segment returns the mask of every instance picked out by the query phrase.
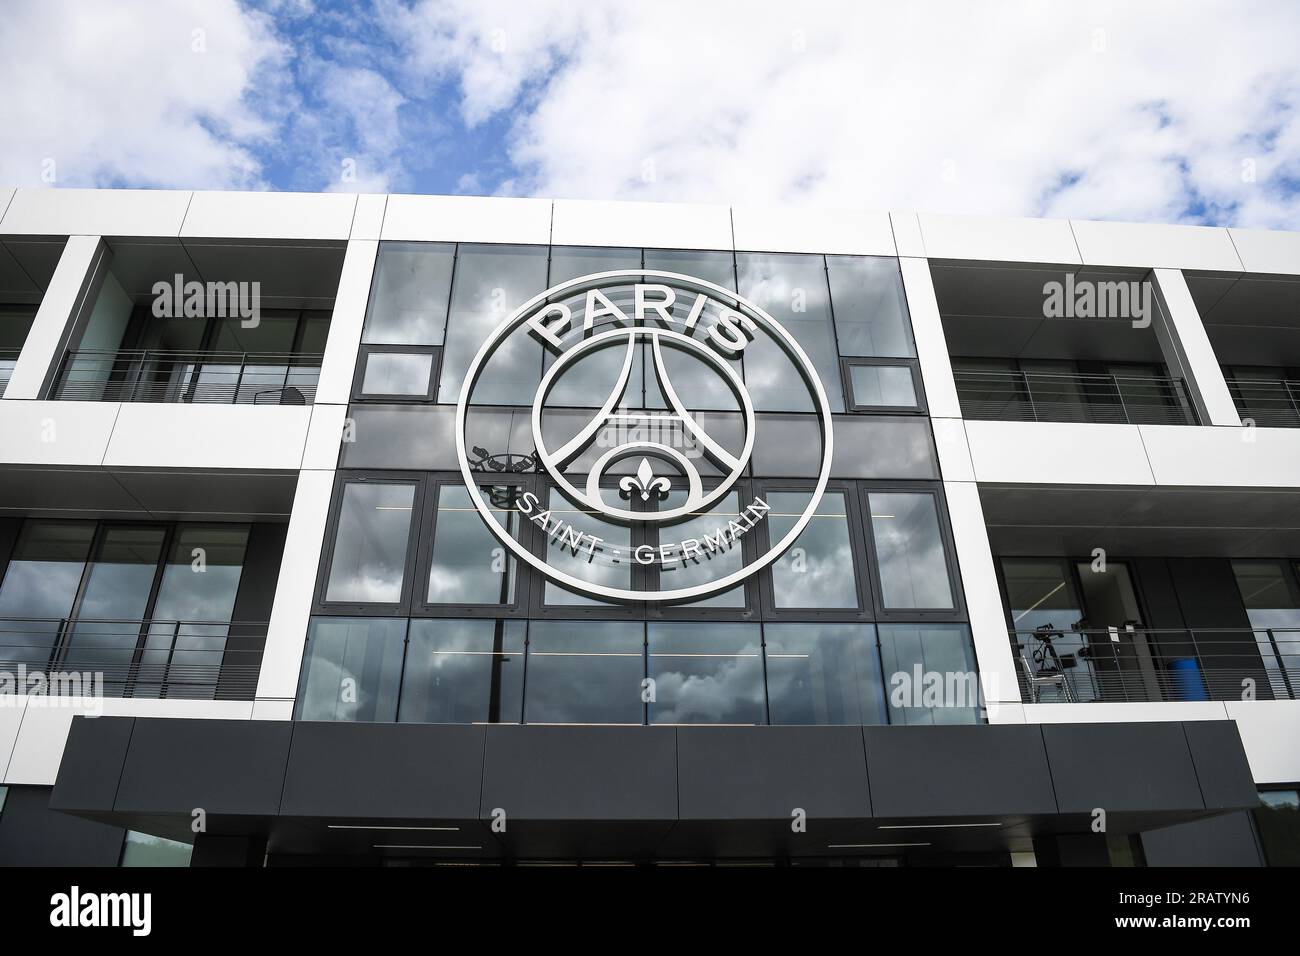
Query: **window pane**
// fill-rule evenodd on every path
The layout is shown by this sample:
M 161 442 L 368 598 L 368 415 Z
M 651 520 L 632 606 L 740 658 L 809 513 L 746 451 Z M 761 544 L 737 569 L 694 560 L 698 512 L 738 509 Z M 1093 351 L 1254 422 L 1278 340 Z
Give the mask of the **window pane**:
M 438 402 L 457 403 L 466 371 L 485 339 L 519 306 L 547 288 L 547 248 L 543 246 L 461 245 L 451 295 L 446 344 L 441 367 Z M 527 334 L 514 334 L 496 350 L 479 379 L 472 398 L 475 404 L 529 404 L 540 380 L 543 347 Z
M 44 662 L 45 654 L 54 646 L 60 620 L 70 615 L 90 549 L 95 527 L 93 522 L 27 520 L 23 524 L 11 559 L 0 583 L 0 639 L 4 658 Z
M 1001 562 L 1010 608 L 1013 629 L 1018 632 L 1028 632 L 1043 626 L 1065 631 L 1082 624 L 1083 613 L 1065 562 L 1057 559 L 1003 558 Z
M 894 724 L 962 724 L 979 722 L 979 685 L 968 627 L 962 624 L 906 625 L 879 624 L 878 629 L 884 677 L 889 696 L 890 722 Z
M 133 658 L 153 583 L 160 562 L 165 531 L 160 527 L 107 526 L 104 530 L 88 571 L 84 590 L 64 659 L 70 666 L 86 665 L 85 669 L 104 669 L 106 687 L 114 687 L 125 676 Z
M 162 675 L 170 662 L 168 696 L 211 696 L 225 656 L 226 641 L 242 571 L 249 530 L 247 525 L 181 525 L 174 536 L 161 581 L 142 660 L 146 666 L 133 694 L 144 697 L 161 686 L 151 680 Z M 252 654 L 239 654 L 233 663 L 250 668 L 251 674 L 240 674 L 243 679 L 256 683 L 257 660 Z
M 586 723 L 643 724 L 642 683 L 644 679 L 643 624 L 639 622 L 586 622 L 532 621 L 529 627 L 528 665 L 525 710 L 527 723 Z
M 649 703 L 650 724 L 766 724 L 760 626 L 755 624 L 675 622 L 648 624 L 649 675 L 654 681 L 654 700 Z
M 854 365 L 849 368 L 853 403 L 860 406 L 916 407 L 917 400 L 912 371 L 908 366 L 874 366 Z
M 644 251 L 644 268 L 682 274 L 708 281 L 732 291 L 736 289 L 733 254 L 729 251 L 709 251 L 648 249 Z
M 367 355 L 362 387 L 363 393 L 379 395 L 407 395 L 424 397 L 428 392 L 433 358 L 432 354 L 371 352 Z
M 443 343 L 455 247 L 450 244 L 401 243 L 382 243 L 380 247 L 362 341 L 368 344 L 400 344 L 439 345 Z
M 310 625 L 296 717 L 301 720 L 390 721 L 395 719 L 405 640 L 406 620 L 327 617 L 314 617 Z
M 738 253 L 736 257 L 740 294 L 766 311 L 786 329 L 807 354 L 826 392 L 832 411 L 845 411 L 838 366 L 838 359 L 823 258 L 815 255 L 782 255 Z M 744 352 L 745 381 L 757 409 L 768 411 L 816 411 L 797 365 L 771 337 L 759 333 Z
M 827 270 L 840 352 L 844 356 L 915 357 L 915 351 L 898 262 L 895 258 L 839 256 L 827 256 Z
M 1285 693 L 1286 683 L 1279 672 L 1284 670 L 1295 682 L 1295 675 L 1300 675 L 1300 597 L 1286 561 L 1233 561 L 1233 568 L 1263 664 L 1269 670 L 1274 694 Z M 1248 667 L 1251 663 L 1237 647 L 1220 645 L 1221 651 L 1236 656 L 1237 666 Z
M 703 546 L 695 556 L 687 558 L 675 550 L 676 560 L 663 564 L 659 573 L 659 590 L 680 589 L 706 584 L 739 571 L 743 562 L 743 545 L 740 539 L 730 543 L 716 551 Z M 690 538 L 702 543 L 706 535 L 715 537 L 739 516 L 739 494 L 733 492 L 724 496 L 712 510 L 658 530 L 658 540 L 661 545 L 679 545 Z M 705 607 L 744 608 L 747 601 L 743 584 L 722 593 L 700 600 L 684 603 L 682 607 Z M 673 490 L 657 505 L 661 509 L 680 507 L 686 499 L 685 490 Z
M 871 493 L 869 497 L 872 525 L 884 604 L 889 608 L 952 608 L 953 600 L 934 496 L 924 493 Z
M 575 547 L 559 534 L 548 537 L 546 561 L 548 565 L 585 582 L 613 588 L 631 589 L 634 563 L 631 554 L 631 528 L 627 525 L 598 519 L 594 513 L 583 511 L 557 489 L 549 489 L 548 501 L 550 513 L 546 529 L 562 527 L 585 535 Z M 547 580 L 545 587 L 545 603 L 553 605 L 578 606 L 600 605 L 610 603 L 584 596 Z M 591 535 L 603 540 L 603 546 L 594 547 L 591 543 Z M 585 480 L 577 480 L 570 476 L 578 487 L 585 486 Z
M 409 643 L 403 675 L 399 713 L 399 721 L 438 723 L 518 723 L 522 715 L 525 623 L 521 621 L 431 619 L 412 619 L 409 630 Z
M 193 847 L 189 844 L 134 831 L 127 831 L 120 863 L 121 867 L 189 867 Z
M 874 626 L 862 624 L 769 624 L 764 626 L 769 706 L 773 724 L 800 725 L 850 725 L 887 723 L 885 696 Z
M 849 532 L 845 495 L 841 491 L 824 494 L 808 524 L 795 542 L 771 568 L 776 608 L 856 608 L 860 606 L 854 571 L 855 567 Z M 773 492 L 765 497 L 772 509 L 768 516 L 770 542 L 774 545 L 789 532 L 810 502 L 811 492 Z
M 469 492 L 463 487 L 445 484 L 438 490 L 438 506 L 426 599 L 429 604 L 513 604 L 516 576 L 516 561 L 505 554 L 505 549 L 488 529 L 471 501 Z M 520 517 L 512 502 L 520 489 L 509 486 L 493 486 L 483 488 L 483 493 L 498 521 L 514 536 L 518 537 Z
M 415 489 L 414 484 L 350 483 L 345 484 L 326 595 L 326 601 L 352 603 L 398 603 L 401 599 L 408 539 Z

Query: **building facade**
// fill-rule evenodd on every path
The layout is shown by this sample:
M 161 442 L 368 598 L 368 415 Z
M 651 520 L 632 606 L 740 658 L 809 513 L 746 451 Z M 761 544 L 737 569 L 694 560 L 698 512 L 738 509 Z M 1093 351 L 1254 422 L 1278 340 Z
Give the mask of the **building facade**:
M 573 863 L 847 865 L 1290 865 L 1300 849 L 1300 234 L 1177 226 L 502 198 L 17 189 L 0 196 L 0 690 L 0 864 L 376 865 Z

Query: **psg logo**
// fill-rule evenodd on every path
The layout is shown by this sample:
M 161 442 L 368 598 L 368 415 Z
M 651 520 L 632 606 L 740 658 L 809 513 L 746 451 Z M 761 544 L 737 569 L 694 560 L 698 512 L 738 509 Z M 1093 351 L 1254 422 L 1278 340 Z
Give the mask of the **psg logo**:
M 589 274 L 552 287 L 521 306 L 488 336 L 467 370 L 456 412 L 457 457 L 472 501 L 491 531 L 514 555 L 564 587 L 603 600 L 671 603 L 701 599 L 732 587 L 785 552 L 812 517 L 829 478 L 833 440 L 829 403 L 811 361 L 787 330 L 764 311 L 726 288 L 689 276 L 651 269 Z M 817 484 L 804 513 L 776 540 L 772 533 L 757 558 L 728 573 L 688 586 L 646 591 L 606 582 L 607 575 L 582 570 L 630 563 L 672 569 L 711 560 L 725 552 L 741 553 L 741 538 L 752 535 L 771 509 L 760 496 L 735 503 L 737 486 L 749 468 L 758 432 L 754 401 L 742 375 L 745 352 L 758 344 L 769 353 L 778 348 L 808 390 L 822 440 Z M 534 459 L 553 485 L 549 496 L 527 491 L 510 505 L 581 561 L 550 561 L 530 552 L 508 529 L 500 510 L 485 499 L 467 452 L 476 390 L 485 380 L 519 374 L 538 354 L 544 370 L 528 411 Z M 601 528 L 653 527 L 658 544 L 635 546 Z

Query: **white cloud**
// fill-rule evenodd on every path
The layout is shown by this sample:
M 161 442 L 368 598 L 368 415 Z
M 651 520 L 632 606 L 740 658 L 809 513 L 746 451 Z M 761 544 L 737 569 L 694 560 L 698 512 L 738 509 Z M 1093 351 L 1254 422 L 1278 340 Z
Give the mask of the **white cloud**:
M 47 183 L 51 162 L 56 185 L 116 185 L 248 188 L 262 185 L 261 170 L 252 148 L 270 137 L 273 128 L 265 116 L 249 106 L 245 96 L 287 56 L 269 21 L 229 0 L 174 0 L 164 4 L 135 0 L 96 4 L 66 0 L 7 0 L 0 37 L 0 82 L 5 96 L 5 122 L 0 128 L 0 182 L 26 186 Z
M 473 125 L 506 110 L 515 116 L 510 155 L 520 172 L 508 191 L 577 197 L 785 203 L 1170 221 L 1199 217 L 1259 226 L 1300 226 L 1300 200 L 1284 186 L 1300 178 L 1300 7 L 1285 3 L 1143 4 L 767 2 L 505 2 L 486 0 L 423 0 L 413 12 L 389 4 L 382 7 L 395 39 L 406 45 L 406 70 L 428 78 L 459 80 L 464 120 Z M 1255 182 L 1243 175 L 1253 162 Z

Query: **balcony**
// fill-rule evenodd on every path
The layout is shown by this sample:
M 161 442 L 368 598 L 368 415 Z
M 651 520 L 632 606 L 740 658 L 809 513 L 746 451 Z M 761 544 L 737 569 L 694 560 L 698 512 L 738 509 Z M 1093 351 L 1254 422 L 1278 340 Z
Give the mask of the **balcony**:
M 255 696 L 266 629 L 266 622 L 237 622 L 28 618 L 0 618 L 0 669 L 13 676 L 17 693 L 90 697 L 252 700 Z M 236 641 L 257 644 L 249 649 L 226 646 Z
M 1135 702 L 1275 700 L 1300 700 L 1300 628 L 1245 628 L 1159 629 L 1128 626 L 1099 629 L 1058 629 L 1049 624 L 1030 630 L 1009 631 L 1023 700 L 1030 702 Z
M 1237 409 L 1244 422 L 1248 420 L 1260 427 L 1300 427 L 1300 380 L 1251 376 L 1239 370 L 1236 374 L 1225 368 L 1225 378 Z
M 2 396 L 8 384 L 20 353 L 21 349 L 13 348 L 11 349 L 0 349 L 0 396 Z
M 992 370 L 964 366 L 954 359 L 954 375 L 964 418 L 983 420 L 1193 425 L 1198 423 L 1183 380 L 1155 374 L 1087 373 L 1064 373 L 1017 370 Z
M 300 405 L 313 403 L 322 359 L 321 353 L 279 353 L 141 350 L 113 351 L 81 350 L 66 354 L 51 396 L 57 400 L 221 404 Z

